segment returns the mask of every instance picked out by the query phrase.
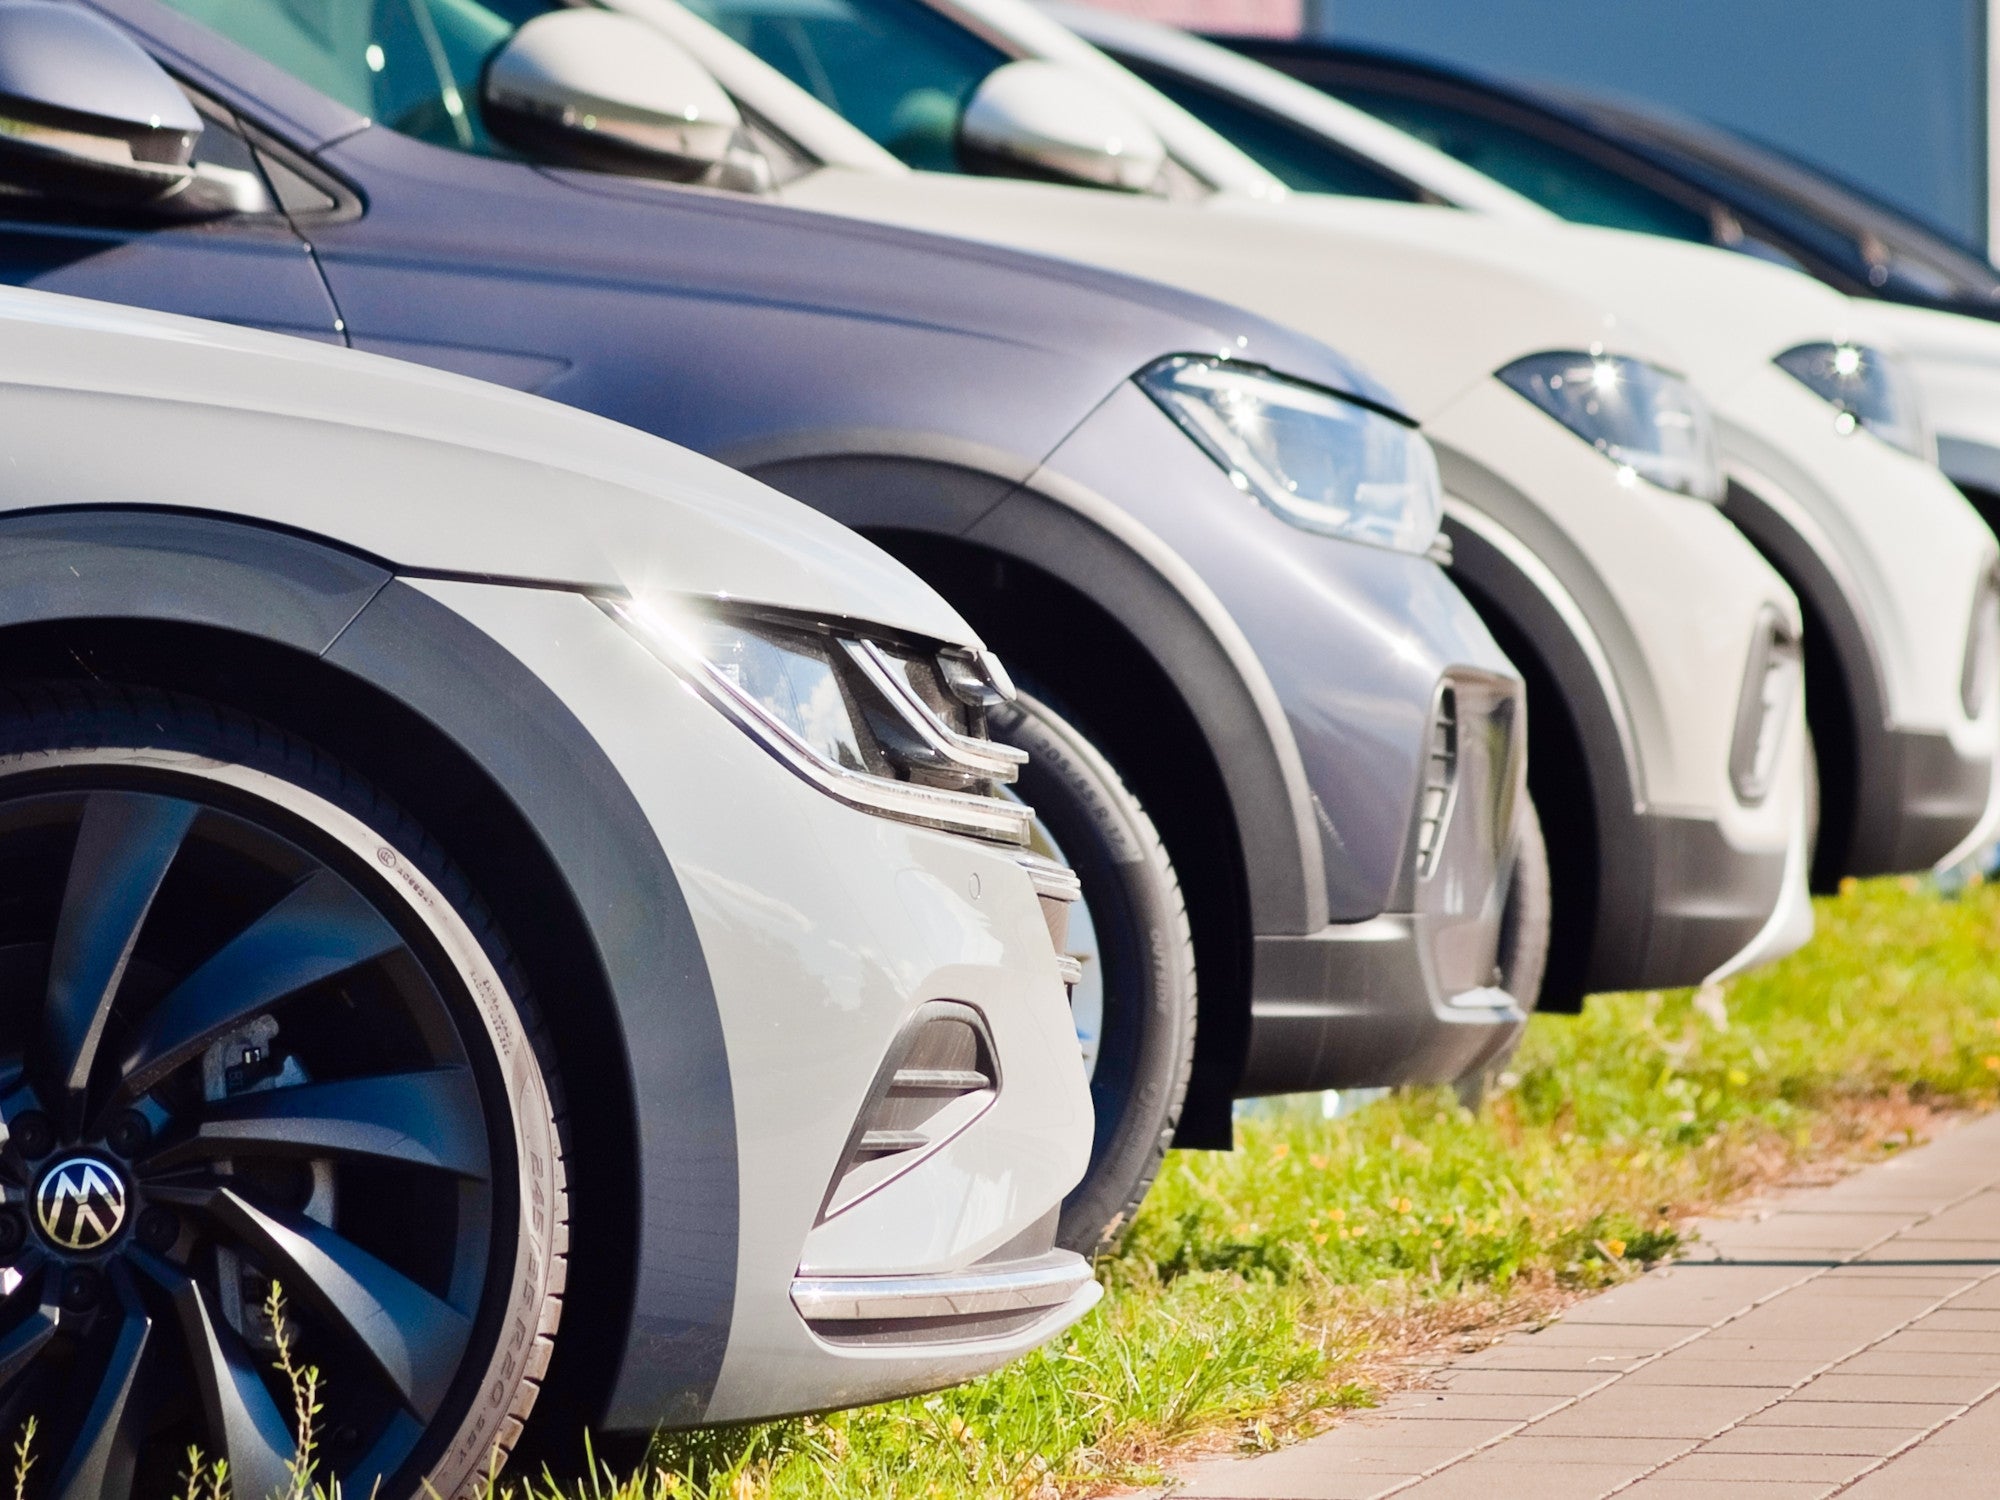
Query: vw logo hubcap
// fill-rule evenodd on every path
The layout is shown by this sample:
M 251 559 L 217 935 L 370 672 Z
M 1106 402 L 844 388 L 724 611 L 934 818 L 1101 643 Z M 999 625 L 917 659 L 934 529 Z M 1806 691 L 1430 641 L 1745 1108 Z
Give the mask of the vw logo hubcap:
M 118 1234 L 127 1216 L 127 1191 L 117 1170 L 94 1156 L 74 1155 L 58 1161 L 44 1175 L 35 1193 L 35 1218 L 41 1234 L 55 1249 L 74 1254 L 90 1254 L 105 1248 Z

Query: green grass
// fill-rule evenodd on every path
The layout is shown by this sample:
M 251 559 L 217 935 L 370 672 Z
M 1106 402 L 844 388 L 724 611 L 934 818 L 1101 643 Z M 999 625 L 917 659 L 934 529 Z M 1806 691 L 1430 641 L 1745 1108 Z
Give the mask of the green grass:
M 1915 1137 L 1935 1109 L 1990 1107 L 2000 1087 L 2000 890 L 1979 886 L 1950 901 L 1915 883 L 1870 882 L 1819 905 L 1819 937 L 1790 961 L 1711 993 L 1599 997 L 1580 1018 L 1538 1017 L 1508 1079 L 1475 1117 L 1440 1090 L 1401 1094 L 1339 1121 L 1301 1109 L 1243 1125 L 1236 1153 L 1173 1155 L 1120 1256 L 1101 1265 L 1106 1302 L 1063 1340 L 1006 1370 L 953 1392 L 830 1417 L 660 1440 L 650 1474 L 581 1491 L 595 1500 L 960 1497 L 1077 1495 L 1157 1477 L 1163 1458 L 1195 1446 L 1272 1445 L 1321 1426 L 1332 1409 L 1368 1404 L 1395 1376 L 1394 1356 L 1505 1321 L 1537 1316 L 1674 1250 L 1687 1215 L 1810 1161 L 1893 1149 Z

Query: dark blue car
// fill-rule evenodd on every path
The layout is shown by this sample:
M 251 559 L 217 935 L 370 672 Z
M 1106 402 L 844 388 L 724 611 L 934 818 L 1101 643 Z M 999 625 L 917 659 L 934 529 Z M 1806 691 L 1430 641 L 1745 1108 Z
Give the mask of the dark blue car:
M 1074 993 L 1100 1121 L 1093 1163 L 1059 1225 L 1064 1243 L 1091 1248 L 1117 1236 L 1169 1144 L 1226 1147 L 1236 1096 L 1474 1076 L 1518 1037 L 1546 938 L 1546 869 L 1522 788 L 1525 715 L 1515 672 L 1440 567 L 1435 468 L 1392 396 L 1328 348 L 1228 306 L 1090 269 L 772 206 L 756 190 L 813 164 L 763 122 L 690 108 L 686 121 L 550 92 L 580 21 L 618 20 L 526 0 L 12 0 L 0 5 L 0 111 L 23 124 L 1 142 L 0 279 L 350 344 L 537 392 L 656 433 L 735 465 L 862 530 L 932 581 L 1000 651 L 1023 691 L 994 727 L 1034 754 L 1019 788 L 1083 883 L 1084 960 Z M 676 1218 L 685 1163 L 654 1152 L 611 1025 L 550 1008 L 576 1129 L 570 1293 L 549 1386 L 603 1431 L 702 1420 L 714 1374 L 699 1327 L 676 1339 L 633 1336 L 634 1287 L 672 1282 L 674 1267 L 640 1263 L 648 1226 Z M 156 677 L 261 715 L 272 687 L 222 637 L 197 656 L 126 643 Z M 285 455 L 215 453 L 216 465 L 259 464 L 282 487 Z M 535 976 L 544 994 L 568 993 L 560 973 Z

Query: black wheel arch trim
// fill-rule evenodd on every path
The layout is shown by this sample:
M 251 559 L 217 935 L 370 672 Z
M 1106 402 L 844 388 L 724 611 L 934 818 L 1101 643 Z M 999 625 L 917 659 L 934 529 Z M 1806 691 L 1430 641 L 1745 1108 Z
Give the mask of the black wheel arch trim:
M 1526 544 L 1489 515 L 1463 504 L 1451 505 L 1444 526 L 1453 543 L 1452 575 L 1480 613 L 1495 612 L 1532 648 L 1555 683 L 1582 746 L 1597 837 L 1597 900 L 1590 955 L 1582 966 L 1590 991 L 1611 986 L 1637 971 L 1645 953 L 1654 893 L 1653 847 L 1645 823 L 1638 745 L 1611 667 L 1582 610 L 1543 561 Z
M 1853 787 L 1848 828 L 1835 834 L 1850 870 L 1871 872 L 1889 869 L 1901 840 L 1904 813 L 1900 754 L 1889 725 L 1882 659 L 1870 628 L 1854 606 L 1859 586 L 1843 570 L 1831 542 L 1815 534 L 1810 518 L 1736 477 L 1730 478 L 1723 503 L 1724 514 L 1780 574 L 1798 598 L 1812 633 L 1823 631 L 1838 669 L 1853 762 Z M 1834 753 L 1835 745 L 1822 745 L 1821 754 Z
M 77 621 L 185 624 L 227 632 L 318 657 L 430 724 L 506 796 L 562 876 L 618 1015 L 625 1057 L 604 1060 L 626 1073 L 630 1099 L 676 1098 L 687 1107 L 626 1121 L 643 1167 L 637 1280 L 608 1408 L 593 1415 L 612 1430 L 699 1421 L 719 1375 L 735 1299 L 738 1184 L 734 1108 L 721 1022 L 709 974 L 682 890 L 635 797 L 593 738 L 551 689 L 484 633 L 377 562 L 327 541 L 242 521 L 163 509 L 98 507 L 26 511 L 0 517 L 0 629 Z M 561 993 L 543 986 L 551 1026 L 562 1028 Z

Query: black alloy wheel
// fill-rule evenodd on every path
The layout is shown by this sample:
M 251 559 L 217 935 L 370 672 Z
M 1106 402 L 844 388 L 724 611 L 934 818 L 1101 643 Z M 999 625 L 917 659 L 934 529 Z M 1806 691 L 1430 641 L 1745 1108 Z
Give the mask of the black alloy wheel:
M 226 1464 L 234 1500 L 284 1493 L 299 1440 L 277 1342 L 320 1371 L 316 1478 L 359 1495 L 461 1494 L 503 1456 L 518 1434 L 553 1339 L 567 1236 L 559 1125 L 526 991 L 477 900 L 416 826 L 348 771 L 270 726 L 157 692 L 53 686 L 0 691 L 0 1384 L 0 1447 L 35 1421 L 36 1492 L 64 1500 L 180 1493 L 190 1447 Z M 274 1282 L 287 1306 L 282 1331 L 264 1313 Z
M 1192 1066 L 1197 1010 L 1193 944 L 1177 874 L 1153 823 L 1113 767 L 1077 727 L 1043 699 L 1025 691 L 990 720 L 994 737 L 1030 752 L 1017 789 L 1036 814 L 1036 837 L 1043 851 L 1071 865 L 1082 884 L 1082 897 L 1071 910 L 1071 949 L 1084 967 L 1071 999 L 1090 1082 L 1096 1124 L 1089 1167 L 1061 1207 L 1058 1244 L 1087 1255 L 1109 1250 L 1120 1240 L 1150 1188 L 1178 1124 Z

